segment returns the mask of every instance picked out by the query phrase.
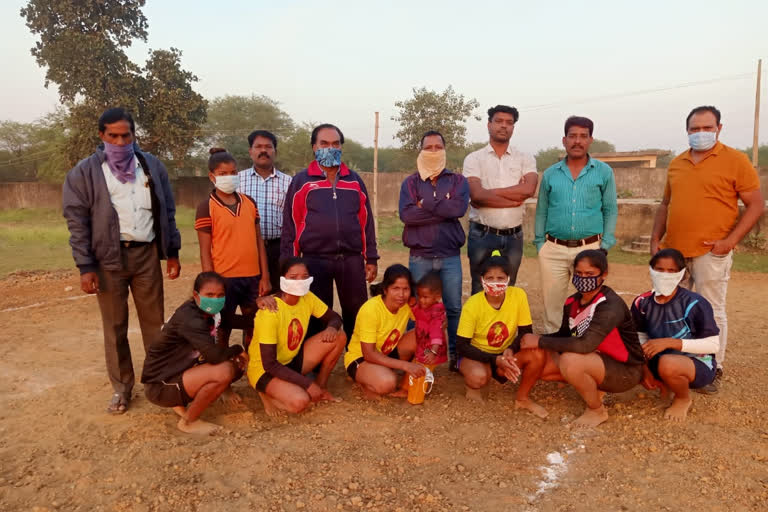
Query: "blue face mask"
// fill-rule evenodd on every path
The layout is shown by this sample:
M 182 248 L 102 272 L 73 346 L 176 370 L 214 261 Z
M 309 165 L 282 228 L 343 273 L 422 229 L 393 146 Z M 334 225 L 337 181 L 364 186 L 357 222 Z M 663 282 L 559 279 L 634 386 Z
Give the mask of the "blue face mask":
M 600 287 L 602 283 L 598 283 L 601 276 L 579 276 L 574 273 L 572 280 L 573 285 L 579 292 L 584 293 L 588 293 L 593 291 Z
M 717 141 L 717 132 L 703 131 L 691 133 L 688 136 L 690 146 L 693 150 L 700 151 L 706 151 L 714 147 Z
M 338 167 L 341 163 L 342 150 L 338 148 L 327 147 L 325 148 L 318 148 L 315 152 L 315 158 L 320 165 L 324 167 Z
M 200 296 L 199 299 L 199 308 L 204 312 L 211 315 L 214 315 L 220 312 L 223 308 L 225 304 L 225 297 L 218 298 L 214 298 L 210 297 Z

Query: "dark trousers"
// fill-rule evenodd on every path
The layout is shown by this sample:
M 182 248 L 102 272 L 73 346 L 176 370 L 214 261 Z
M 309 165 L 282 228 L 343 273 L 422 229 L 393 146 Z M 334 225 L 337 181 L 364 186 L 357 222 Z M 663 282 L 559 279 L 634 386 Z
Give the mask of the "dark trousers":
M 508 260 L 510 268 L 510 286 L 515 285 L 518 271 L 523 255 L 523 234 L 522 230 L 508 236 L 501 236 L 485 231 L 476 223 L 470 221 L 467 245 L 467 250 L 470 267 L 471 281 L 471 295 L 483 291 L 481 271 L 483 264 L 491 255 L 494 250 L 499 250 L 502 256 Z
M 130 248 L 121 247 L 122 271 L 113 271 L 99 270 L 99 291 L 97 296 L 102 318 L 104 336 L 105 356 L 108 375 L 115 392 L 129 395 L 134 387 L 135 380 L 130 348 L 127 335 L 129 314 L 128 301 L 129 289 L 133 297 L 145 350 L 160 336 L 164 318 L 163 289 L 163 278 L 156 243 Z
M 272 291 L 269 293 L 275 293 L 280 291 L 279 285 L 280 279 L 280 245 L 281 241 L 279 237 L 275 239 L 265 240 L 265 245 L 268 264 L 268 270 L 270 277 L 270 283 L 272 287 Z
M 368 298 L 365 276 L 365 265 L 361 254 L 348 254 L 331 257 L 321 257 L 304 254 L 304 258 L 307 264 L 309 272 L 313 279 L 310 290 L 330 308 L 333 308 L 333 285 L 335 281 L 342 313 L 343 327 L 346 334 L 348 343 L 352 335 L 357 314 L 361 306 Z M 322 323 L 318 319 L 312 318 L 308 330 L 307 337 L 320 332 L 323 328 Z

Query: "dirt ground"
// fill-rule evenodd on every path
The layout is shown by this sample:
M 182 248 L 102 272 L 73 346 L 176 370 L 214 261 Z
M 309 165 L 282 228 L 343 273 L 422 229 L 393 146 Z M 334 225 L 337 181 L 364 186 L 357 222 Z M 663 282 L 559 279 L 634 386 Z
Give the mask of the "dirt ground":
M 688 423 L 677 427 L 662 420 L 663 402 L 641 388 L 609 397 L 610 420 L 594 431 L 573 431 L 567 425 L 584 407 L 573 390 L 553 383 L 537 385 L 532 396 L 551 412 L 546 421 L 512 408 L 514 388 L 495 385 L 485 405 L 465 401 L 460 378 L 440 368 L 435 388 L 423 406 L 412 406 L 400 398 L 373 403 L 363 401 L 339 364 L 330 381 L 331 391 L 344 399 L 342 403 L 318 405 L 299 417 L 271 421 L 264 413 L 256 394 L 242 381 L 235 386 L 246 398 L 239 408 L 218 403 L 203 417 L 226 426 L 222 434 L 202 439 L 184 435 L 175 430 L 175 415 L 146 402 L 139 383 L 129 413 L 113 418 L 103 412 L 111 393 L 104 369 L 100 318 L 95 298 L 82 296 L 73 272 L 14 275 L 2 281 L 0 305 L 0 511 L 28 510 L 201 511 L 234 510 L 471 510 L 475 511 L 690 510 L 768 510 L 768 345 L 764 336 L 767 331 L 768 274 L 733 274 L 729 292 L 729 343 L 724 386 L 717 396 L 696 395 Z M 614 265 L 608 283 L 628 300 L 650 287 L 644 267 Z M 528 292 L 536 327 L 541 311 L 537 262 L 525 259 L 517 283 Z M 166 317 L 189 295 L 197 266 L 186 265 L 181 279 L 166 283 Z M 144 356 L 135 315 L 129 329 L 137 376 Z M 406 260 L 404 253 L 389 253 L 381 264 Z

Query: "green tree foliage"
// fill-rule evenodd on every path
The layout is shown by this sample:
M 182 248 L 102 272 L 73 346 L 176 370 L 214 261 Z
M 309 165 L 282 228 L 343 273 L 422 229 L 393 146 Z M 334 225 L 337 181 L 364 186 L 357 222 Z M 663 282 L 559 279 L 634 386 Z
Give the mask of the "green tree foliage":
M 589 153 L 600 153 L 615 152 L 616 150 L 615 145 L 607 141 L 595 138 L 590 146 Z
M 142 11 L 144 0 L 30 0 L 20 12 L 29 29 L 38 39 L 31 51 L 40 66 L 46 68 L 46 87 L 52 83 L 57 85 L 61 101 L 67 112 L 61 150 L 69 167 L 90 153 L 98 142 L 96 124 L 98 117 L 107 107 L 122 106 L 134 114 L 139 130 L 140 142 L 149 150 L 166 159 L 182 160 L 194 143 L 198 128 L 205 121 L 206 101 L 191 89 L 196 77 L 180 67 L 181 53 L 177 50 L 154 50 L 143 69 L 130 60 L 124 51 L 135 40 L 147 41 L 147 21 Z
M 61 124 L 65 116 L 61 108 L 45 117 L 32 123 L 21 123 L 9 121 L 0 121 L 0 181 L 31 181 L 37 179 L 56 182 L 61 181 L 69 167 L 62 151 L 65 127 Z
M 213 99 L 209 104 L 206 124 L 204 128 L 204 139 L 205 153 L 211 147 L 222 147 L 228 150 L 238 161 L 241 166 L 251 165 L 251 160 L 248 153 L 248 145 L 247 138 L 248 134 L 257 129 L 265 129 L 275 134 L 278 139 L 278 158 L 282 160 L 284 152 L 283 147 L 294 132 L 294 124 L 289 115 L 279 107 L 279 103 L 266 96 L 242 96 L 229 95 Z M 308 135 L 305 144 L 309 145 Z
M 768 169 L 768 144 L 759 144 L 758 147 L 758 166 L 763 169 Z M 750 161 L 752 160 L 753 145 L 742 151 L 749 157 Z
M 538 172 L 542 172 L 565 157 L 565 151 L 564 147 L 554 146 L 538 151 L 535 156 Z M 589 153 L 595 153 L 616 152 L 615 145 L 607 141 L 599 139 L 594 139 L 589 149 Z
M 400 112 L 391 119 L 399 123 L 400 127 L 395 136 L 401 143 L 404 149 L 412 151 L 418 151 L 421 138 L 426 131 L 433 130 L 440 131 L 444 137 L 448 146 L 457 147 L 464 147 L 466 143 L 466 120 L 471 117 L 477 120 L 482 119 L 473 113 L 479 106 L 477 99 L 467 99 L 462 95 L 455 92 L 449 85 L 442 93 L 429 90 L 424 87 L 419 89 L 413 88 L 413 95 L 411 99 L 394 102 Z

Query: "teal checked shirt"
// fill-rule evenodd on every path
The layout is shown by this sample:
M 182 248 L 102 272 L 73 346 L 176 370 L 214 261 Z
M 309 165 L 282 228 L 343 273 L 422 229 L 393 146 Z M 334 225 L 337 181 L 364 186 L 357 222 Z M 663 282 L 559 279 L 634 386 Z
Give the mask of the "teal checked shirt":
M 535 216 L 535 236 L 534 243 L 538 251 L 544 244 L 546 234 L 559 239 L 568 240 L 578 240 L 602 233 L 601 247 L 607 249 L 616 244 L 615 231 L 618 212 L 614 174 L 612 168 L 604 162 L 592 158 L 580 172 L 575 181 L 564 159 L 545 170 L 542 176 Z

